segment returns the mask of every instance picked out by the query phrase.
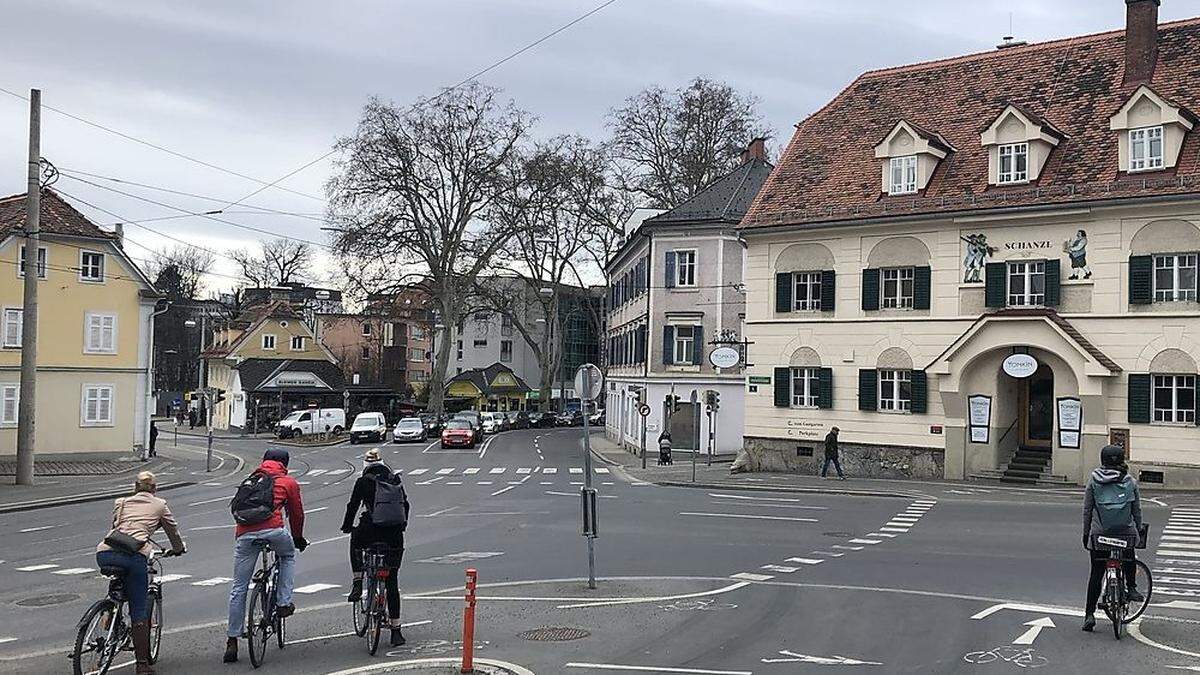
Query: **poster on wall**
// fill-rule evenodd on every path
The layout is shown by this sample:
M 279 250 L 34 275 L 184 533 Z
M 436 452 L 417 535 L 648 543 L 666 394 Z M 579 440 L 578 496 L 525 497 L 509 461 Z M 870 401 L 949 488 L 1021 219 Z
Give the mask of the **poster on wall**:
M 971 442 L 984 444 L 989 443 L 991 416 L 991 410 L 992 396 L 977 394 L 968 397 L 968 422 Z
M 1082 426 L 1082 407 L 1080 399 L 1072 397 L 1064 397 L 1057 400 L 1058 423 L 1059 433 L 1059 446 L 1067 449 L 1079 449 Z

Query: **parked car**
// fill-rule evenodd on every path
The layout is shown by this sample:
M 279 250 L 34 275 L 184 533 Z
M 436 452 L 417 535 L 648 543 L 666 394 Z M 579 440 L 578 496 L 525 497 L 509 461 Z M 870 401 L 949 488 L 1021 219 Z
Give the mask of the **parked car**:
M 293 411 L 278 423 L 276 427 L 276 435 L 282 439 L 286 439 L 301 435 L 307 435 L 329 431 L 335 434 L 340 434 L 345 428 L 345 411 L 338 408 L 312 408 L 310 409 Z
M 528 414 L 530 428 L 549 428 L 555 426 L 555 416 L 550 412 L 533 411 Z
M 474 448 L 477 443 L 478 436 L 468 419 L 456 418 L 447 422 L 441 432 L 440 441 L 441 448 L 458 447 Z
M 452 419 L 461 419 L 465 420 L 471 425 L 477 436 L 482 436 L 484 432 L 483 427 L 481 413 L 471 410 L 457 412 Z
M 442 426 L 445 422 L 445 418 L 432 413 L 420 413 L 418 417 L 421 419 L 424 425 L 427 435 L 434 435 L 440 433 Z
M 364 412 L 356 416 L 350 428 L 349 439 L 351 444 L 355 444 L 361 441 L 375 441 L 380 442 L 386 439 L 388 431 L 388 426 L 384 413 L 374 412 Z
M 595 426 L 605 426 L 605 410 L 600 410 L 589 416 L 589 424 Z
M 503 431 L 502 423 L 502 414 L 494 412 L 484 412 L 480 414 L 482 421 L 482 431 L 484 435 L 493 434 Z
M 392 441 L 398 443 L 409 441 L 415 441 L 424 442 L 429 437 L 424 422 L 418 417 L 407 417 L 400 420 L 396 425 L 392 433 Z
M 512 429 L 526 429 L 530 428 L 530 419 L 528 414 L 524 411 L 514 411 L 507 413 Z
M 570 410 L 559 413 L 555 418 L 555 425 L 560 426 L 568 427 L 571 426 L 581 426 L 583 422 L 583 413 L 578 410 Z

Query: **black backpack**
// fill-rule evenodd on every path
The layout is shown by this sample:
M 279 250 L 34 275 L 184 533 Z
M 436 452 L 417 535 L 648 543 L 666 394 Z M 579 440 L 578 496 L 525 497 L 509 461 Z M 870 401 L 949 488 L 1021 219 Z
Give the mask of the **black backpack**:
M 274 486 L 274 477 L 266 472 L 255 471 L 241 482 L 230 504 L 230 509 L 234 519 L 239 525 L 255 525 L 266 521 L 271 518 L 275 511 Z
M 382 527 L 397 527 L 402 531 L 406 528 L 408 516 L 406 505 L 407 500 L 404 488 L 400 481 L 392 482 L 380 479 L 375 479 L 375 495 L 370 515 L 373 524 Z

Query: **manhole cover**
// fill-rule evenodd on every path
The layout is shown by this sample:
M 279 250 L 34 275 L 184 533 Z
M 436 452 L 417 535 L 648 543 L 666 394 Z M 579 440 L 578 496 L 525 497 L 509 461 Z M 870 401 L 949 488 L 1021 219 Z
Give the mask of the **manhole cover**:
M 582 629 L 565 627 L 544 627 L 524 632 L 519 635 L 522 639 L 533 641 L 568 641 L 580 639 L 590 636 L 590 632 Z
M 823 535 L 825 536 L 839 538 L 849 538 L 855 535 L 849 532 L 838 532 L 824 532 Z
M 77 600 L 82 596 L 75 594 L 52 594 L 28 598 L 17 601 L 15 605 L 26 607 L 43 607 L 63 604 Z

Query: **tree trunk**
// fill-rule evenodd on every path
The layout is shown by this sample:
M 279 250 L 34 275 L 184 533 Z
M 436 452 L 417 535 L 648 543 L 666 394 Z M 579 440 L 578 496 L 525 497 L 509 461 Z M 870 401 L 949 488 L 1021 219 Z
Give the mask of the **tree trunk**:
M 437 304 L 441 307 L 442 340 L 438 343 L 432 371 L 428 384 L 427 411 L 440 415 L 444 412 L 444 397 L 446 377 L 452 344 L 453 328 L 457 323 L 458 317 L 457 308 L 447 301 L 447 296 L 453 299 L 453 291 L 443 289 L 443 298 L 437 298 Z

